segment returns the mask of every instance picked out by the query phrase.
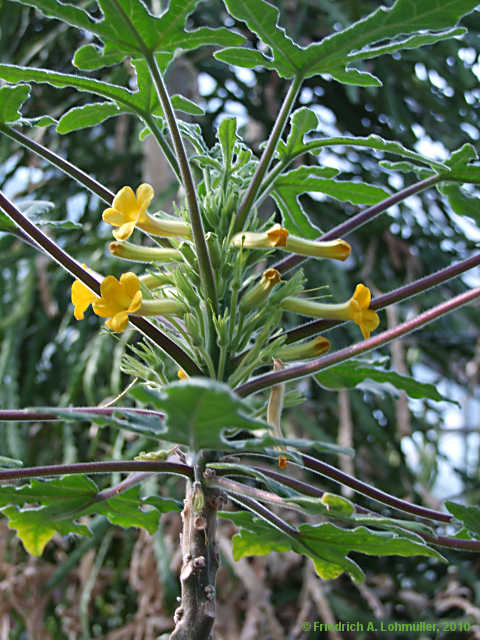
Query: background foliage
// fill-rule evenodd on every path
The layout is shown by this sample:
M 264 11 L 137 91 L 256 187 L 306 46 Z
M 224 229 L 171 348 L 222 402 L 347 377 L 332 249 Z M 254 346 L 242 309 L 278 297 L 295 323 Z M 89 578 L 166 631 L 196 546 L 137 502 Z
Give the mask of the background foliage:
M 391 362 L 396 370 L 436 384 L 441 379 L 443 394 L 461 402 L 461 410 L 449 404 L 394 396 L 387 385 L 368 379 L 354 389 L 333 392 L 311 382 L 304 389 L 309 399 L 301 414 L 293 409 L 286 417 L 290 435 L 309 436 L 356 448 L 355 459 L 340 458 L 342 469 L 397 496 L 438 507 L 438 496 L 476 504 L 479 496 L 478 379 L 480 352 L 478 308 L 468 307 L 391 346 Z M 179 516 L 169 512 L 153 537 L 109 525 L 99 516 L 92 540 L 56 537 L 40 560 L 29 557 L 2 521 L 1 615 L 8 615 L 11 639 L 82 638 L 152 638 L 169 628 L 177 591 Z M 446 551 L 451 568 L 432 559 L 373 558 L 362 562 L 369 575 L 364 586 L 354 586 L 345 576 L 325 585 L 314 576 L 310 561 L 290 554 L 233 561 L 229 541 L 235 527 L 225 520 L 220 531 L 223 566 L 218 577 L 219 611 L 218 638 L 308 638 L 299 625 L 305 619 L 341 620 L 470 621 L 480 638 L 479 561 L 474 555 Z M 97 331 L 96 318 L 76 324 L 68 300 L 71 281 L 57 268 L 11 235 L 1 235 L 0 405 L 5 408 L 70 404 L 78 406 L 102 403 L 118 394 L 131 378 L 120 373 L 119 362 L 129 335 L 117 340 Z M 298 103 L 315 108 L 320 120 L 319 133 L 364 136 L 374 133 L 422 150 L 440 159 L 466 142 L 476 144 L 480 135 L 478 75 L 479 12 L 463 20 L 470 33 L 464 38 L 368 61 L 368 71 L 383 79 L 385 87 L 350 87 L 318 78 L 307 80 Z M 479 237 L 473 220 L 458 217 L 434 189 L 401 204 L 355 233 L 353 258 L 345 268 L 322 265 L 322 275 L 341 298 L 347 298 L 358 278 L 377 292 L 384 292 L 470 255 Z M 78 223 L 76 230 L 54 229 L 56 239 L 80 261 L 88 256 L 92 268 L 118 275 L 118 267 L 104 251 L 110 232 L 100 221 L 100 202 L 4 136 L 0 144 L 0 179 L 11 196 L 56 202 L 48 217 Z M 286 89 L 285 81 L 268 71 L 242 72 L 216 62 L 202 49 L 191 54 L 170 75 L 186 96 L 200 93 L 208 115 L 198 120 L 208 140 L 223 114 L 251 115 L 246 134 L 259 144 L 273 122 Z M 175 194 L 160 158 L 139 143 L 137 126 L 125 115 L 93 128 L 58 137 L 49 128 L 29 131 L 115 191 L 124 184 L 136 184 L 153 176 L 167 203 Z M 26 465 L 99 459 L 130 458 L 148 445 L 145 439 L 110 430 L 59 422 L 52 425 L 7 423 L 0 432 L 1 454 L 24 460 Z M 35 10 L 6 1 L 0 7 L 0 61 L 51 67 L 64 72 L 75 72 L 69 62 L 74 45 L 82 44 L 80 33 L 43 18 Z M 366 14 L 378 4 L 358 1 L 286 0 L 278 2 L 284 26 L 305 45 Z M 395 190 L 407 184 L 412 175 L 380 167 L 368 152 L 340 149 L 329 152 L 331 165 L 342 167 L 345 179 L 360 179 Z M 464 278 L 459 278 L 393 309 L 383 317 L 392 325 L 466 289 Z M 41 87 L 35 87 L 26 112 L 59 114 L 85 100 L 75 92 Z M 353 206 L 302 195 L 302 204 L 325 229 L 338 223 L 354 211 Z M 191 18 L 192 23 L 225 24 L 218 2 L 206 1 Z M 110 79 L 126 85 L 132 76 L 128 64 L 115 68 Z M 336 343 L 348 345 L 350 329 L 336 329 Z M 181 497 L 182 481 L 169 480 L 168 491 Z M 307 275 L 315 277 L 315 265 L 307 265 Z M 325 481 L 325 490 L 338 491 L 338 487 Z M 358 494 L 355 501 L 369 506 Z

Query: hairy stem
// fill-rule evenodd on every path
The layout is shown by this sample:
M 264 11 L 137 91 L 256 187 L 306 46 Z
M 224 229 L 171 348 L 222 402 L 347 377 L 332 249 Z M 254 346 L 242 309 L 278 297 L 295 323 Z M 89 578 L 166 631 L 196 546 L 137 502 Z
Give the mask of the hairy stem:
M 183 142 L 177 123 L 172 105 L 156 60 L 154 54 L 148 53 L 146 59 L 165 117 L 176 154 L 186 198 L 199 265 L 199 269 L 203 288 L 206 296 L 215 312 L 217 311 L 217 299 L 214 275 L 206 241 L 194 183 Z
M 457 296 L 450 300 L 440 304 L 412 319 L 403 323 L 392 329 L 385 331 L 374 337 L 303 364 L 287 367 L 282 370 L 259 376 L 236 388 L 235 392 L 241 396 L 246 396 L 279 383 L 290 381 L 311 375 L 319 371 L 384 345 L 391 341 L 433 321 L 439 317 L 480 297 L 480 288 L 476 288 Z
M 215 619 L 215 582 L 219 559 L 216 540 L 216 530 L 217 512 L 221 497 L 215 490 L 208 490 L 204 495 L 204 499 L 199 501 L 199 491 L 203 493 L 200 483 L 187 481 L 186 494 L 182 516 L 183 527 L 181 536 L 182 558 L 182 566 L 180 575 L 181 589 L 181 602 L 174 615 L 175 628 L 169 640 L 210 640 Z
M 178 180 L 181 181 L 181 175 L 178 163 L 174 153 L 165 137 L 160 129 L 157 122 L 153 116 L 144 116 L 145 122 L 162 150 L 170 166 Z
M 234 231 L 240 232 L 243 228 L 243 226 L 254 202 L 264 176 L 270 165 L 279 140 L 282 134 L 291 111 L 303 81 L 303 75 L 298 75 L 293 80 L 290 86 L 270 135 L 267 145 L 264 150 L 251 182 L 241 201 L 234 223 Z
M 108 204 L 112 203 L 114 196 L 112 192 L 82 170 L 63 158 L 42 145 L 32 140 L 18 131 L 4 124 L 0 124 L 0 131 L 20 144 L 46 160 L 51 164 L 84 186 Z

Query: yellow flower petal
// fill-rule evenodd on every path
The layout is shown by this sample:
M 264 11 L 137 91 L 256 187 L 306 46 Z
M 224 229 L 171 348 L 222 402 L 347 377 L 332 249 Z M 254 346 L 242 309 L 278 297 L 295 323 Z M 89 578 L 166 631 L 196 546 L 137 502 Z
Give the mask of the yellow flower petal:
M 358 284 L 355 290 L 353 295 L 353 299 L 359 304 L 362 309 L 368 309 L 371 301 L 371 294 L 370 290 L 366 286 L 362 284 Z
M 136 221 L 128 222 L 120 225 L 118 229 L 112 232 L 114 237 L 119 241 L 124 241 L 128 239 L 132 234 L 135 227 Z
M 78 320 L 84 319 L 84 314 L 90 304 L 99 299 L 97 295 L 92 291 L 83 283 L 79 280 L 75 280 L 71 288 L 71 300 L 74 306 L 74 317 Z
M 139 207 L 133 190 L 128 186 L 124 186 L 115 196 L 113 202 L 113 208 L 117 210 L 130 219 L 131 219 L 137 216 Z
M 107 320 L 106 323 L 107 327 L 116 332 L 122 332 L 126 327 L 128 323 L 128 315 L 126 311 L 122 311 L 113 316 L 112 320 Z
M 129 238 L 137 224 L 142 220 L 145 215 L 146 210 L 154 196 L 154 189 L 149 185 L 145 183 L 139 186 L 135 195 L 131 187 L 126 186 L 119 190 L 115 196 L 111 207 L 105 210 L 102 216 L 104 221 L 113 226 L 120 227 L 113 233 L 117 240 L 125 240 Z
M 101 317 L 110 318 L 105 324 L 114 331 L 119 332 L 123 331 L 126 327 L 128 323 L 128 314 L 132 314 L 140 309 L 142 302 L 142 294 L 140 290 L 140 283 L 138 278 L 134 273 L 129 272 L 122 274 L 119 281 L 112 275 L 106 277 L 102 282 L 100 286 L 101 298 L 96 300 L 93 304 L 94 312 Z
M 267 232 L 267 236 L 270 242 L 270 246 L 277 247 L 285 247 L 287 239 L 289 232 L 279 224 L 274 224 Z

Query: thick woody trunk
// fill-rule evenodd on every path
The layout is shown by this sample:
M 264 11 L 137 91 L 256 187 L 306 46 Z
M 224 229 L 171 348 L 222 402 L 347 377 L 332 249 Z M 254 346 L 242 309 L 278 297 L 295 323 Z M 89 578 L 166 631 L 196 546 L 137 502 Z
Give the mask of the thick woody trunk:
M 209 640 L 213 637 L 212 632 L 215 619 L 215 581 L 218 564 L 218 556 L 216 540 L 216 524 L 219 495 L 207 493 L 202 501 L 202 490 L 199 484 L 188 481 L 184 506 L 182 513 L 183 531 L 181 536 L 182 554 L 182 567 L 180 576 L 181 586 L 181 603 L 174 615 L 175 628 L 169 640 Z

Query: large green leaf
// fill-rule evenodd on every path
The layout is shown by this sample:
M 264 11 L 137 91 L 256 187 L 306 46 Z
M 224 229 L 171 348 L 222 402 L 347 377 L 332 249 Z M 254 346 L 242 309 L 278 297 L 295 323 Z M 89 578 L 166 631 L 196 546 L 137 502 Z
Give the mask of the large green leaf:
M 251 430 L 256 429 L 264 429 L 269 426 L 264 422 L 251 417 L 250 406 L 238 396 L 225 384 L 204 378 L 190 378 L 185 381 L 173 383 L 156 392 L 144 390 L 145 396 L 155 408 L 164 411 L 166 415 L 162 426 L 163 430 L 156 435 L 161 439 L 189 446 L 194 450 L 210 448 L 214 449 L 231 448 L 225 437 L 224 430 L 230 428 Z
M 319 228 L 311 223 L 299 200 L 299 196 L 308 192 L 322 193 L 343 202 L 347 201 L 356 204 L 374 204 L 388 197 L 388 192 L 381 188 L 359 182 L 343 181 L 336 180 L 329 178 L 337 173 L 336 169 L 320 167 L 303 166 L 283 174 L 275 180 L 272 195 L 282 212 L 285 226 L 290 233 L 313 239 L 319 237 Z
M 241 530 L 233 537 L 233 555 L 235 560 L 254 555 L 266 555 L 272 551 L 283 552 L 290 550 L 309 556 L 313 561 L 318 575 L 324 579 L 334 579 L 346 570 L 357 583 L 363 581 L 364 576 L 361 568 L 346 555 L 352 551 L 377 556 L 395 555 L 406 556 L 422 555 L 444 560 L 439 553 L 421 542 L 404 537 L 392 532 L 375 532 L 361 526 L 351 530 L 341 528 L 329 523 L 315 525 L 305 524 L 300 525 L 296 534 L 289 535 L 250 513 L 243 511 L 241 512 L 220 512 L 220 516 L 232 520 Z
M 260 439 L 252 438 L 251 445 L 249 440 L 239 442 L 227 440 L 226 431 L 233 428 L 246 430 L 269 429 L 269 424 L 252 417 L 249 405 L 232 391 L 227 385 L 209 379 L 192 377 L 185 381 L 176 382 L 164 387 L 159 391 L 153 391 L 139 386 L 130 392 L 136 399 L 166 413 L 162 419 L 158 414 L 142 414 L 126 409 L 115 411 L 113 415 L 107 416 L 64 409 L 47 408 L 47 411 L 71 420 L 88 420 L 100 425 L 112 425 L 164 441 L 187 446 L 195 450 L 206 449 L 229 450 L 241 448 L 253 448 L 256 444 L 262 448 L 276 446 L 281 442 L 268 434 L 263 435 Z
M 97 485 L 88 477 L 81 475 L 73 475 L 48 481 L 32 479 L 30 483 L 17 488 L 12 486 L 0 486 L 0 500 L 1 510 L 9 519 L 9 527 L 16 529 L 27 550 L 34 555 L 40 555 L 46 543 L 58 532 L 62 535 L 69 533 L 76 533 L 80 535 L 91 535 L 87 526 L 78 524 L 75 520 L 84 515 L 97 514 L 105 515 L 112 524 L 124 527 L 142 527 L 152 534 L 156 531 L 161 513 L 174 510 L 181 510 L 181 506 L 175 501 L 155 497 L 141 498 L 139 486 L 134 487 L 107 500 L 100 499 Z M 34 508 L 15 508 L 33 504 L 38 505 Z
M 428 383 L 422 383 L 409 376 L 401 375 L 394 371 L 385 369 L 381 366 L 376 365 L 374 361 L 362 359 L 355 359 L 339 364 L 315 374 L 315 379 L 321 386 L 330 389 L 355 388 L 380 392 L 387 392 L 397 395 L 402 391 L 412 398 L 439 401 L 457 402 L 440 394 L 435 385 Z
M 270 48 L 271 58 L 257 51 L 245 54 L 245 50 L 229 48 L 216 53 L 216 57 L 228 63 L 247 67 L 260 66 L 276 70 L 281 77 L 303 76 L 308 77 L 318 74 L 330 74 L 342 82 L 355 83 L 354 75 L 359 71 L 346 68 L 351 62 L 366 59 L 405 48 L 409 49 L 429 44 L 465 32 L 452 29 L 461 17 L 475 9 L 477 4 L 476 0 L 422 0 L 412 5 L 411 0 L 397 0 L 391 8 L 382 7 L 347 28 L 305 48 L 301 47 L 292 40 L 278 24 L 279 10 L 264 0 L 224 0 L 229 12 L 236 18 L 244 22 Z M 365 80 L 362 73 L 357 79 L 362 85 Z M 381 46 L 373 46 L 380 42 Z M 410 34 L 407 38 L 401 37 Z M 425 33 L 429 31 L 438 33 Z
M 16 530 L 26 549 L 32 555 L 37 556 L 41 555 L 45 546 L 57 532 L 64 536 L 70 533 L 75 533 L 81 535 L 91 535 L 89 529 L 84 525 L 65 520 L 57 521 L 53 521 L 47 507 L 18 509 L 16 506 L 9 506 L 1 509 L 1 511 L 9 520 L 9 528 Z
M 190 31 L 184 29 L 186 20 L 197 4 L 199 0 L 170 0 L 168 8 L 160 17 L 154 17 L 140 0 L 97 0 L 103 15 L 101 19 L 94 19 L 86 10 L 55 0 L 17 0 L 24 4 L 42 10 L 48 18 L 57 18 L 78 28 L 95 34 L 104 42 L 104 49 L 91 45 L 79 49 L 73 61 L 81 68 L 95 69 L 120 62 L 127 56 L 143 57 L 145 53 L 167 52 L 162 59 L 164 69 L 178 49 L 191 50 L 206 45 L 234 46 L 244 42 L 244 37 L 226 28 L 215 29 L 203 27 Z

